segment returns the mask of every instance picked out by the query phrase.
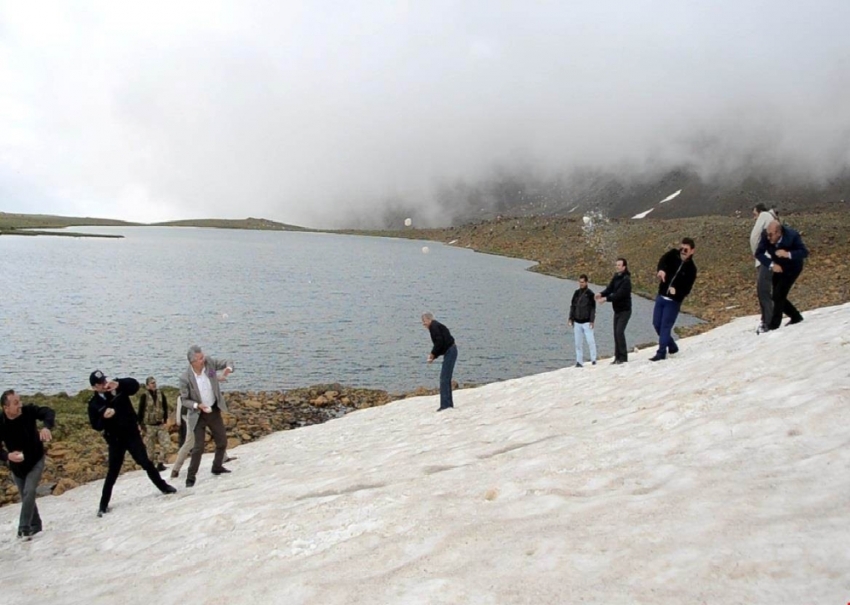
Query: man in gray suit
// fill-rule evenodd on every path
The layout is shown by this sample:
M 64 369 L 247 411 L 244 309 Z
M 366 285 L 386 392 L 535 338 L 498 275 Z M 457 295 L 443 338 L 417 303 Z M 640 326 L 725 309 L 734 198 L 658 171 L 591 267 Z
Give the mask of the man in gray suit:
M 221 412 L 229 410 L 220 390 L 219 381 L 224 381 L 233 370 L 233 364 L 229 361 L 221 361 L 206 357 L 199 346 L 194 345 L 188 349 L 187 358 L 190 365 L 180 378 L 180 394 L 182 401 L 182 406 L 188 410 L 188 426 L 194 426 L 194 445 L 192 449 L 191 460 L 187 475 L 186 487 L 194 487 L 204 448 L 206 427 L 210 429 L 216 448 L 211 472 L 215 475 L 231 472 L 223 466 L 227 443 L 227 438 Z M 222 377 L 218 377 L 217 371 L 222 371 Z

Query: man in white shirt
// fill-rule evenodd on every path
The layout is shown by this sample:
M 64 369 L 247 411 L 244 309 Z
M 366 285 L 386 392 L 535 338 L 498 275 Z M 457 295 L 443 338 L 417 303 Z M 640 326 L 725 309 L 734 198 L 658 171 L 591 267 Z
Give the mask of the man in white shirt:
M 214 476 L 231 472 L 223 466 L 227 443 L 227 437 L 221 413 L 229 410 L 221 393 L 219 382 L 225 380 L 234 369 L 231 361 L 221 361 L 206 357 L 199 346 L 194 345 L 188 349 L 187 358 L 190 365 L 180 378 L 180 393 L 183 407 L 188 409 L 188 426 L 194 426 L 194 437 L 195 443 L 192 449 L 191 460 L 187 475 L 186 486 L 191 487 L 195 485 L 197 472 L 200 465 L 204 447 L 206 427 L 210 429 L 216 447 L 211 471 Z M 218 376 L 218 371 L 222 371 L 221 377 Z

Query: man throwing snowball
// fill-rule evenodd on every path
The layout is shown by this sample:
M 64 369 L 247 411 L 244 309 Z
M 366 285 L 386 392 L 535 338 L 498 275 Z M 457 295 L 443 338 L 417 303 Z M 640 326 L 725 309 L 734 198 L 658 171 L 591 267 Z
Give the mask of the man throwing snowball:
M 192 449 L 190 465 L 187 473 L 186 486 L 191 487 L 195 485 L 197 472 L 200 466 L 205 442 L 205 432 L 208 427 L 215 443 L 215 452 L 211 471 L 214 476 L 232 472 L 223 466 L 226 454 L 227 436 L 221 413 L 229 410 L 220 389 L 219 380 L 225 380 L 233 370 L 233 365 L 231 361 L 208 358 L 197 344 L 189 348 L 187 355 L 189 366 L 181 376 L 179 382 L 180 394 L 183 407 L 188 409 L 187 427 L 193 427 L 194 445 Z M 222 377 L 218 378 L 218 371 L 222 371 Z
M 36 490 L 40 482 L 45 463 L 43 442 L 48 442 L 52 440 L 51 430 L 54 426 L 55 414 L 51 408 L 37 406 L 30 404 L 22 406 L 20 396 L 10 389 L 0 395 L 0 404 L 2 408 L 0 415 L 0 461 L 7 462 L 21 498 L 21 509 L 17 537 L 27 539 L 42 531 L 42 523 L 36 503 Z M 44 428 L 37 429 L 37 421 L 41 421 Z
M 679 349 L 672 336 L 672 331 L 679 313 L 682 302 L 690 292 L 697 277 L 697 268 L 692 258 L 695 248 L 694 240 L 690 238 L 683 238 L 679 247 L 670 249 L 660 259 L 657 266 L 657 276 L 659 284 L 653 315 L 653 326 L 659 337 L 659 346 L 657 352 L 649 361 L 658 361 L 666 359 L 668 353 L 675 354 Z
M 135 462 L 145 470 L 152 483 L 164 494 L 175 493 L 176 489 L 163 480 L 148 456 L 140 432 L 137 415 L 129 398 L 137 393 L 140 387 L 139 382 L 132 378 L 122 378 L 109 381 L 99 369 L 90 374 L 90 384 L 94 393 L 88 404 L 88 413 L 91 427 L 101 432 L 108 446 L 108 470 L 104 483 L 97 516 L 101 517 L 109 511 L 109 505 L 114 485 L 120 473 L 126 453 L 129 452 Z

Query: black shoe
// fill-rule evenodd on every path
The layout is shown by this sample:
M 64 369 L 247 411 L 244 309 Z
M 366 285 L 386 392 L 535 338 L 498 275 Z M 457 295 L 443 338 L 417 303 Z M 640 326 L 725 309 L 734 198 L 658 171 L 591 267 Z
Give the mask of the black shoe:
M 24 529 L 19 529 L 17 533 L 17 537 L 21 539 L 29 540 L 33 536 L 35 532 L 33 532 L 29 527 Z
M 665 360 L 667 356 L 657 353 L 655 353 L 657 354 L 648 360 L 654 362 L 658 361 Z
M 190 488 L 194 486 L 196 481 L 195 478 L 187 478 L 185 484 L 187 488 Z
M 597 363 L 595 360 L 591 362 L 593 366 L 594 364 L 594 367 Z
M 582 368 L 583 366 L 582 364 L 577 362 L 575 365 L 576 368 Z
M 157 471 L 161 472 L 167 470 L 167 467 L 161 462 L 157 464 L 156 469 Z
M 449 409 L 453 409 L 453 406 L 448 406 L 444 407 L 441 407 L 437 409 L 437 412 L 440 412 Z
M 103 517 L 103 516 L 109 512 L 110 512 L 110 510 L 107 506 L 107 508 L 102 508 L 98 509 L 97 516 L 99 518 Z
M 238 457 L 234 456 L 228 456 L 224 459 L 224 463 L 227 463 L 238 459 Z
M 164 494 L 172 494 L 177 492 L 177 489 L 173 486 L 169 484 L 166 483 L 163 487 L 160 488 L 160 491 Z
M 231 471 L 222 466 L 222 467 L 212 469 L 212 471 L 211 471 L 213 475 L 219 475 L 229 473 L 231 473 Z
M 797 324 L 802 322 L 803 321 L 803 317 L 802 316 L 798 318 L 800 319 L 793 319 L 789 321 L 786 323 L 786 327 L 788 326 Z
M 619 359 L 614 359 L 616 360 L 612 361 L 612 365 L 617 365 L 625 363 L 624 361 Z
M 677 345 L 673 344 L 668 347 L 668 352 L 670 355 L 674 355 L 678 353 L 679 352 L 679 348 Z

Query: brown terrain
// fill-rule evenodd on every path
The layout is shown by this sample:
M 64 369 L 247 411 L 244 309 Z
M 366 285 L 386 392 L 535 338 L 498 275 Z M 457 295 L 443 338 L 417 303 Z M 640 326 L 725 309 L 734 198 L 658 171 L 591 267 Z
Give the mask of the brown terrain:
M 533 270 L 549 275 L 575 280 L 582 273 L 588 274 L 592 283 L 606 285 L 613 274 L 615 260 L 621 256 L 628 260 L 636 293 L 654 299 L 656 264 L 660 256 L 686 236 L 696 241 L 695 261 L 699 270 L 698 281 L 682 309 L 705 320 L 698 330 L 705 330 L 735 318 L 758 313 L 754 282 L 755 270 L 749 247 L 749 236 L 753 222 L 748 214 L 740 217 L 707 216 L 666 220 L 596 219 L 586 226 L 581 216 L 503 218 L 484 223 L 435 230 L 376 232 L 383 235 L 435 240 L 484 252 L 538 261 Z M 785 223 L 799 231 L 810 251 L 810 257 L 789 298 L 802 310 L 844 303 L 850 300 L 850 212 L 823 212 L 784 216 Z

